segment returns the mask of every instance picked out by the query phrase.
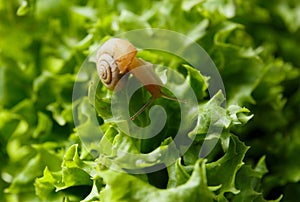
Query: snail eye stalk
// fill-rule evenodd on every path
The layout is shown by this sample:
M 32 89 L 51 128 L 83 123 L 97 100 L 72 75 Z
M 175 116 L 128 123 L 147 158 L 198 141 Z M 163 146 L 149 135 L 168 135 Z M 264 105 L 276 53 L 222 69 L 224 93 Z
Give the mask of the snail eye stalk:
M 140 115 L 148 106 L 152 104 L 155 99 L 152 95 L 152 97 L 137 111 L 133 116 L 132 115 L 130 119 L 133 121 L 136 117 Z

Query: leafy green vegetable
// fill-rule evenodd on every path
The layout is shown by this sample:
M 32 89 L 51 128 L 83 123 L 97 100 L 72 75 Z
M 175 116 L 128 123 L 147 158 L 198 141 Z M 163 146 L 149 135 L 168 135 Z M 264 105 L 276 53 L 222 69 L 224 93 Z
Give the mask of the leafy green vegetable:
M 295 0 L 256 1 L 226 0 L 194 0 L 130 1 L 116 0 L 112 1 L 58 0 L 54 1 L 40 0 L 0 0 L 0 158 L 0 195 L 1 201 L 179 201 L 295 201 L 299 199 L 300 165 L 297 160 L 300 146 L 299 126 L 298 122 L 300 111 L 300 71 L 299 52 L 300 41 L 299 2 Z M 132 129 L 126 121 L 114 118 L 111 109 L 112 93 L 103 86 L 92 83 L 88 74 L 78 74 L 84 61 L 101 42 L 131 29 L 160 28 L 179 32 L 201 45 L 214 61 L 222 77 L 226 90 L 226 95 L 220 91 L 209 98 L 208 87 L 213 85 L 208 75 L 199 71 L 182 59 L 170 54 L 140 49 L 137 55 L 145 60 L 171 68 L 182 76 L 196 93 L 197 105 L 180 119 L 179 115 L 180 104 L 157 98 L 154 104 L 163 106 L 167 115 L 164 126 L 157 136 L 147 139 L 126 135 L 124 128 Z M 139 89 L 130 101 L 129 112 L 133 113 L 150 97 L 145 89 Z M 183 129 L 188 134 L 182 138 L 190 143 L 189 147 L 175 145 L 176 134 L 181 122 L 185 123 Z M 151 109 L 147 110 L 134 121 L 140 127 L 151 125 Z M 184 95 L 188 87 L 170 82 L 166 84 Z M 75 80 L 84 93 L 72 95 Z M 151 173 L 139 172 L 152 168 L 156 165 L 162 166 Z M 222 134 L 210 133 L 211 128 L 222 129 Z M 88 62 L 86 69 L 96 68 L 92 62 Z M 156 67 L 157 74 L 163 74 L 164 70 Z M 214 145 L 213 150 L 205 155 L 210 145 Z M 136 170 L 134 175 L 129 169 Z

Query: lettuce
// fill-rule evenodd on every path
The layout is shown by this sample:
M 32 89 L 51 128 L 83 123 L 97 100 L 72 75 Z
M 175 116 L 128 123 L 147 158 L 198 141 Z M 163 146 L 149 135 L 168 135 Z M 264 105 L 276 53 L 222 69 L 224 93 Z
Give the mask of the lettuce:
M 277 0 L 271 3 L 256 1 L 243 2 L 238 0 L 186 0 L 140 1 L 79 1 L 14 0 L 10 1 L 0 0 L 0 161 L 0 184 L 2 201 L 282 201 L 296 201 L 299 197 L 300 164 L 296 160 L 300 144 L 298 120 L 300 111 L 299 28 L 299 2 L 292 0 Z M 210 99 L 208 89 L 213 81 L 203 72 L 196 71 L 192 65 L 169 54 L 147 50 L 139 51 L 139 57 L 151 62 L 167 66 L 178 72 L 197 94 L 197 106 L 185 114 L 186 123 L 183 129 L 189 131 L 185 140 L 192 144 L 187 148 L 178 148 L 174 141 L 180 118 L 177 112 L 179 105 L 162 99 L 155 100 L 155 104 L 163 106 L 168 115 L 164 127 L 155 138 L 141 139 L 126 135 L 119 126 L 130 128 L 125 122 L 112 116 L 111 106 L 112 94 L 106 88 L 88 83 L 89 75 L 78 73 L 84 61 L 101 42 L 132 29 L 161 28 L 179 32 L 201 45 L 214 61 L 222 77 L 226 91 L 217 91 Z M 141 89 L 134 96 L 129 105 L 130 114 L 134 112 L 148 99 L 146 89 Z M 134 121 L 139 126 L 146 126 L 150 124 L 151 109 L 147 110 Z M 134 155 L 139 156 L 136 173 L 124 172 L 123 168 L 130 170 L 135 161 Z M 184 95 L 188 91 L 177 83 L 167 84 Z M 158 168 L 152 173 L 139 172 L 145 168 L 152 168 L 165 162 L 170 164 Z M 80 89 L 90 90 L 72 97 L 73 89 L 75 81 Z M 222 129 L 222 133 L 206 136 L 211 126 Z M 206 156 L 204 144 L 217 144 Z M 103 133 L 100 137 L 93 134 L 100 128 Z M 88 68 L 95 68 L 90 62 Z M 157 73 L 163 73 L 158 67 Z M 90 116 L 96 111 L 96 116 Z M 146 99 L 133 99 L 139 97 Z

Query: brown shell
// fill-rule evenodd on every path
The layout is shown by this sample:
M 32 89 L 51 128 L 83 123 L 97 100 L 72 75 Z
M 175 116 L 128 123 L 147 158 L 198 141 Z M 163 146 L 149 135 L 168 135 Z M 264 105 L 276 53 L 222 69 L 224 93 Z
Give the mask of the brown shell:
M 108 88 L 112 90 L 114 89 L 118 82 L 120 77 L 119 69 L 118 69 L 117 65 L 111 55 L 105 53 L 100 55 L 97 61 L 97 71 L 100 79 L 103 84 Z
M 99 49 L 97 53 L 97 61 L 101 56 L 102 54 L 106 54 L 111 55 L 115 62 L 119 70 L 120 74 L 124 74 L 126 72 L 136 56 L 137 52 L 136 48 L 128 41 L 123 39 L 115 38 L 111 38 L 102 45 Z

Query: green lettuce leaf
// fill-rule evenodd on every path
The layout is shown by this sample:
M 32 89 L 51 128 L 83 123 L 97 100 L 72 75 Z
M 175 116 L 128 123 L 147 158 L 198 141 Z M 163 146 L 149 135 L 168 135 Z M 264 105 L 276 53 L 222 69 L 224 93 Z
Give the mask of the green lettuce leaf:
M 126 1 L 122 0 L 108 1 L 93 1 L 0 0 L 0 161 L 0 190 L 1 201 L 151 201 L 273 201 L 296 201 L 299 197 L 300 164 L 296 162 L 299 144 L 300 82 L 300 65 L 299 2 L 294 0 L 254 1 L 222 0 L 198 0 Z M 226 89 L 226 95 L 220 92 L 210 99 L 207 90 L 211 80 L 180 59 L 168 54 L 147 50 L 139 51 L 138 56 L 153 63 L 169 67 L 179 72 L 196 93 L 197 106 L 185 114 L 185 120 L 193 120 L 182 128 L 193 143 L 188 149 L 173 144 L 180 120 L 177 113 L 180 105 L 161 99 L 156 100 L 153 104 L 163 106 L 168 116 L 165 127 L 156 137 L 144 140 L 128 136 L 118 126 L 130 128 L 127 122 L 112 118 L 111 105 L 111 93 L 104 87 L 91 85 L 88 94 L 79 95 L 72 101 L 73 85 L 84 60 L 100 43 L 113 36 L 134 29 L 155 27 L 180 32 L 195 41 L 207 51 L 218 68 Z M 123 168 L 133 164 L 132 159 L 125 155 L 120 155 L 120 151 L 143 156 L 138 162 L 140 167 L 150 167 L 166 159 L 173 163 L 163 170 L 145 174 L 118 173 L 114 168 Z M 137 111 L 150 96 L 146 89 L 140 89 L 132 98 L 129 108 L 131 114 Z M 141 127 L 151 125 L 150 107 L 133 122 Z M 205 142 L 216 145 L 209 155 L 204 158 L 198 157 Z M 187 86 L 170 82 L 168 85 L 184 94 Z M 88 88 L 86 75 L 79 75 L 82 89 Z M 206 134 L 211 127 L 222 130 L 222 134 Z M 160 75 L 164 72 L 158 68 L 155 72 Z M 72 107 L 76 109 L 75 117 L 72 113 Z M 75 121 L 82 123 L 74 128 Z M 99 137 L 97 130 L 104 131 Z M 181 154 L 182 149 L 188 150 Z
M 171 188 L 166 190 L 161 190 L 152 186 L 133 176 L 123 173 L 117 173 L 112 171 L 106 170 L 97 172 L 101 176 L 106 184 L 106 186 L 100 193 L 101 201 L 129 201 L 127 200 L 136 201 L 151 201 L 155 200 L 162 201 L 175 201 L 179 200 L 186 201 L 213 201 L 214 197 L 214 194 L 210 192 L 209 188 L 207 187 L 207 183 L 205 173 L 205 161 L 199 160 L 195 165 L 194 170 L 192 174 L 187 182 L 175 188 Z

